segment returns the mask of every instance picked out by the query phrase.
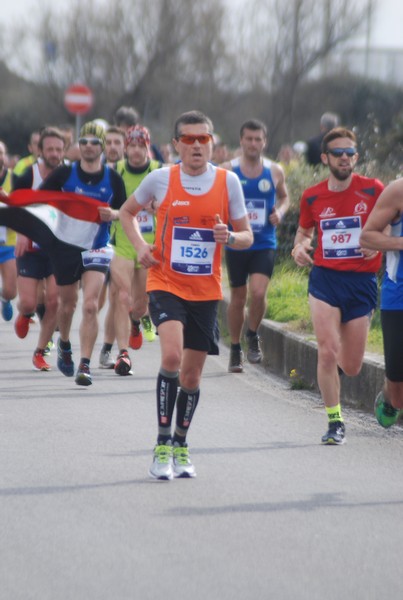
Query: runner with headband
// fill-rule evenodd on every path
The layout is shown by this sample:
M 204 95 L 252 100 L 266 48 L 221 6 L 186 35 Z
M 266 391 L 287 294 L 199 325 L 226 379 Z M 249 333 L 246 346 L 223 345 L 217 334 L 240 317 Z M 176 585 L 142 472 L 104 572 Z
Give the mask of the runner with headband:
M 114 254 L 111 264 L 112 285 L 116 288 L 117 301 L 114 310 L 114 323 L 119 352 L 115 365 L 115 372 L 119 375 L 128 375 L 132 373 L 132 365 L 128 350 L 129 345 L 132 349 L 139 349 L 142 344 L 143 336 L 141 326 L 148 341 L 154 341 L 155 333 L 148 312 L 148 297 L 146 293 L 146 282 L 147 272 L 138 261 L 137 253 L 127 237 L 119 221 L 115 221 L 111 228 L 111 242 L 114 248 Z M 126 158 L 118 162 L 116 167 L 124 182 L 127 198 L 131 195 L 150 172 L 161 167 L 161 163 L 150 158 L 150 135 L 148 129 L 143 126 L 137 125 L 126 130 L 125 147 Z M 145 209 L 137 215 L 142 234 L 148 243 L 153 243 L 155 236 L 155 217 L 153 211 Z M 104 345 L 103 352 L 111 349 Z

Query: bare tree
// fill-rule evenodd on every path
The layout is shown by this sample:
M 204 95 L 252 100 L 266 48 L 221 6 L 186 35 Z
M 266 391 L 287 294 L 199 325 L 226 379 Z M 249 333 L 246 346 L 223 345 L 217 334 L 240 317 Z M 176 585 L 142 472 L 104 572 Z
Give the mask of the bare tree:
M 258 80 L 260 88 L 264 87 L 269 93 L 272 101 L 268 111 L 271 116 L 271 129 L 275 130 L 282 125 L 288 140 L 293 138 L 294 125 L 293 120 L 295 99 L 300 85 L 309 78 L 319 74 L 318 67 L 322 63 L 332 69 L 331 55 L 361 29 L 365 27 L 373 1 L 367 0 L 352 5 L 351 0 L 288 0 L 251 0 L 244 12 L 240 13 L 240 22 L 244 23 L 249 18 L 248 28 L 243 27 L 243 47 L 253 49 L 244 59 L 244 80 L 248 79 L 252 84 Z M 328 61 L 323 63 L 328 56 Z
M 293 140 L 295 105 L 302 83 L 322 74 L 320 68 L 333 70 L 335 51 L 365 25 L 366 11 L 377 0 L 360 0 L 353 4 L 348 0 L 250 0 L 233 4 L 227 0 L 100 0 L 71 0 L 71 2 L 44 5 L 33 15 L 37 19 L 14 30 L 15 42 L 3 49 L 3 56 L 9 60 L 19 58 L 25 77 L 41 84 L 46 90 L 49 101 L 62 107 L 64 89 L 73 82 L 82 81 L 93 89 L 96 100 L 94 116 L 110 117 L 119 104 L 133 104 L 150 124 L 165 138 L 169 135 L 172 122 L 179 111 L 197 107 L 209 113 L 220 125 L 237 131 L 243 113 L 259 116 L 267 121 L 273 135 L 279 132 L 288 140 Z M 36 54 L 35 61 L 26 60 Z
M 82 81 L 93 89 L 96 99 L 96 110 L 101 115 L 109 115 L 117 105 L 127 99 L 139 105 L 140 111 L 158 120 L 167 113 L 167 102 L 175 111 L 182 102 L 186 103 L 191 97 L 203 100 L 214 97 L 219 80 L 220 66 L 225 55 L 225 47 L 221 40 L 221 26 L 224 13 L 221 0 L 203 3 L 186 0 L 135 0 L 117 0 L 106 2 L 89 0 L 85 3 L 75 0 L 64 12 L 61 18 L 52 6 L 42 10 L 38 24 L 32 25 L 32 39 L 39 40 L 42 47 L 46 49 L 35 73 L 31 73 L 32 77 L 47 86 L 51 98 L 61 102 L 64 89 L 73 82 Z M 201 98 L 198 90 L 202 90 Z

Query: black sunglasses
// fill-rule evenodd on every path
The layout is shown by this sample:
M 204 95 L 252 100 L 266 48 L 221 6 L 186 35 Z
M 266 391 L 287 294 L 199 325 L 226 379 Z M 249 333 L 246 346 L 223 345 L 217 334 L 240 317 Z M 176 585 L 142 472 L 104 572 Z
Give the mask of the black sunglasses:
M 102 145 L 102 141 L 100 139 L 96 138 L 83 138 L 79 138 L 79 140 L 78 141 L 80 145 L 85 145 L 89 144 L 94 146 L 98 145 Z
M 340 148 L 328 149 L 326 153 L 331 155 L 335 157 L 342 157 L 343 154 L 346 154 L 347 157 L 353 157 L 357 152 L 358 151 L 354 148 L 348 147 L 350 148 Z

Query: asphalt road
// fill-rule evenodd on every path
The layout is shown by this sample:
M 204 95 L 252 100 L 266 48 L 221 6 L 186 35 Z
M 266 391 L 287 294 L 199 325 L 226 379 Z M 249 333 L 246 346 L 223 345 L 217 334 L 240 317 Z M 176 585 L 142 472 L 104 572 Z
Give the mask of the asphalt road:
M 25 340 L 16 339 L 11 322 L 0 325 L 1 346 L 0 439 L 0 600 L 152 600 L 172 597 L 176 600 L 341 600 L 401 599 L 403 592 L 402 553 L 403 483 L 402 472 L 403 428 L 384 432 L 370 415 L 344 410 L 348 442 L 342 447 L 321 447 L 320 439 L 326 428 L 326 416 L 318 397 L 309 393 L 290 390 L 287 382 L 271 376 L 258 367 L 248 366 L 246 374 L 227 374 L 228 351 L 223 346 L 221 356 L 207 359 L 201 398 L 188 440 L 198 475 L 195 480 L 153 481 L 147 475 L 156 434 L 155 380 L 159 362 L 158 340 L 133 353 L 135 376 L 125 378 L 97 368 L 101 335 L 94 354 L 94 385 L 82 389 L 55 369 L 45 374 L 31 370 L 31 356 L 37 337 L 36 325 Z M 78 361 L 77 319 L 74 321 L 73 347 Z M 49 361 L 56 366 L 55 350 Z

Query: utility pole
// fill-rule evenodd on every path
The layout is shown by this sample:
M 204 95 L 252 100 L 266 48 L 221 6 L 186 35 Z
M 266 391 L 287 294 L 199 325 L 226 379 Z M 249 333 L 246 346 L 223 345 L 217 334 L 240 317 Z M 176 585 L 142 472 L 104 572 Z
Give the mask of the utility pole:
M 330 33 L 331 21 L 331 0 L 326 0 L 324 3 L 324 13 L 323 42 L 323 47 L 326 47 L 327 42 L 329 38 Z M 327 78 L 328 74 L 329 66 L 329 53 L 326 53 L 325 57 L 322 60 L 322 76 Z
M 371 42 L 372 24 L 372 20 L 374 8 L 374 0 L 368 0 L 368 9 L 366 23 L 366 32 L 365 49 L 365 53 L 364 74 L 366 78 L 370 77 L 370 62 Z

